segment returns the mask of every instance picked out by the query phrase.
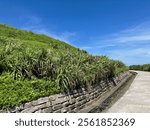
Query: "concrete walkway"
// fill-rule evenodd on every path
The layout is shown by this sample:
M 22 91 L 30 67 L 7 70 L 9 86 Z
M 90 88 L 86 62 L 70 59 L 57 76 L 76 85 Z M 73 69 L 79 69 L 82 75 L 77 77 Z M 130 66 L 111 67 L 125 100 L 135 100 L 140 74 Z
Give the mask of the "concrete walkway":
M 112 113 L 121 113 L 119 112 L 126 113 L 142 113 L 147 112 L 145 113 L 150 113 L 150 72 L 135 71 L 138 73 L 138 74 L 131 85 L 129 89 L 115 104 L 105 112 Z

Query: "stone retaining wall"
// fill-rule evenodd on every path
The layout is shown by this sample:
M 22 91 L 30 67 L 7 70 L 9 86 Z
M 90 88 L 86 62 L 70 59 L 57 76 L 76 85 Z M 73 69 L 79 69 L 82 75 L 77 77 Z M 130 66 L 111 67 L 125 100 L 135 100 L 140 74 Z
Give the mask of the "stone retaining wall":
M 105 99 L 105 94 L 106 96 L 110 95 L 109 92 L 111 90 L 115 89 L 118 85 L 123 83 L 122 81 L 123 79 L 125 83 L 127 80 L 131 75 L 131 73 L 127 72 L 120 74 L 119 76 L 114 78 L 113 81 L 105 82 L 100 82 L 100 84 L 96 86 L 92 86 L 89 90 L 85 90 L 84 88 L 78 90 L 74 90 L 72 93 L 68 94 L 63 93 L 54 95 L 47 97 L 40 98 L 37 100 L 32 101 L 15 107 L 8 110 L 7 111 L 7 112 L 16 113 L 20 112 L 23 113 L 63 113 L 70 112 L 68 113 L 79 112 L 89 112 L 90 109 L 86 109 L 86 108 L 90 108 L 90 106 L 94 106 L 94 104 L 96 101 Z

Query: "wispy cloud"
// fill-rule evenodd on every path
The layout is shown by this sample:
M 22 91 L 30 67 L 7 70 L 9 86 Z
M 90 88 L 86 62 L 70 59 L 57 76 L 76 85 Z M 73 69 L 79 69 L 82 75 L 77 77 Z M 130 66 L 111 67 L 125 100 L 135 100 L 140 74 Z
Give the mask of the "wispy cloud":
M 147 22 L 140 24 L 136 26 L 130 27 L 117 33 L 107 35 L 107 36 L 104 37 L 106 38 L 96 38 L 96 40 L 93 39 L 92 43 L 89 43 L 89 45 L 81 47 L 87 49 L 102 48 L 106 48 L 116 46 L 123 46 L 128 44 L 128 46 L 133 46 L 134 43 L 134 45 L 141 44 L 145 44 L 145 43 L 149 44 L 150 42 L 150 22 Z M 100 40 L 97 40 L 98 39 Z
M 112 42 L 110 41 L 115 41 L 117 43 L 124 43 L 135 42 L 133 43 L 137 42 L 141 42 L 150 41 L 150 22 L 146 22 L 131 28 L 131 27 L 118 33 L 117 35 L 116 33 L 116 37 L 114 37 L 108 41 Z
M 105 55 L 106 55 L 114 59 L 118 59 L 123 61 L 127 64 L 129 65 L 131 64 L 150 63 L 150 22 L 147 22 L 122 30 L 119 32 L 105 36 L 105 38 L 101 38 L 101 39 L 93 41 L 86 46 L 84 46 L 81 48 L 88 50 L 90 53 L 100 55 L 98 54 Z M 96 39 L 98 39 L 97 37 Z
M 114 47 L 116 45 L 112 44 L 102 44 L 100 45 L 94 45 L 90 46 L 92 45 L 84 46 L 80 46 L 81 49 L 84 49 L 87 50 L 85 49 L 89 50 L 93 50 L 94 48 L 97 49 L 101 49 L 110 47 Z
M 150 34 L 145 34 L 147 35 L 137 35 L 129 36 L 125 36 L 114 39 L 114 41 L 118 43 L 122 43 L 135 42 L 148 41 L 150 41 Z
M 126 48 L 118 50 L 108 51 L 107 54 L 108 54 L 114 59 L 118 59 L 123 61 L 128 65 L 137 64 L 141 64 L 150 63 L 150 47 L 145 47 L 147 48 L 134 48 L 126 49 Z
M 44 34 L 54 38 L 68 43 L 73 45 L 75 40 L 77 37 L 75 32 L 71 32 L 67 31 L 61 32 L 51 31 L 53 30 L 49 29 L 43 24 L 42 19 L 38 18 L 40 17 L 32 16 L 28 16 L 26 19 L 26 21 L 22 27 L 21 28 L 25 30 L 29 30 L 36 33 L 40 34 Z

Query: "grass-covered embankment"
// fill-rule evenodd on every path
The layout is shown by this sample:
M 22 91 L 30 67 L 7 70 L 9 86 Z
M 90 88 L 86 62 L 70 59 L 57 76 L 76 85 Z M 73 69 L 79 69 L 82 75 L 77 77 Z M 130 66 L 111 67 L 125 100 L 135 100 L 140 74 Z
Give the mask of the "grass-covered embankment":
M 25 102 L 33 100 L 43 96 L 45 96 L 57 93 L 68 90 L 77 89 L 81 87 L 87 88 L 94 84 L 98 84 L 102 80 L 107 80 L 112 78 L 122 72 L 128 69 L 122 62 L 118 61 L 112 60 L 105 56 L 93 56 L 89 54 L 85 51 L 71 46 L 63 42 L 44 35 L 36 34 L 30 32 L 17 29 L 1 24 L 0 27 L 0 109 L 7 108 L 24 103 Z

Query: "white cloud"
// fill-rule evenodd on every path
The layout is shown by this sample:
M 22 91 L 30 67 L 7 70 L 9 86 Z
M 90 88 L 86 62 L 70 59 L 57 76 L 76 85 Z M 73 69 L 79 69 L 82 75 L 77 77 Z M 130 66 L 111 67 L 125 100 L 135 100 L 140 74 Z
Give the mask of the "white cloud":
M 95 40 L 93 39 L 92 43 L 89 43 L 89 46 L 82 47 L 85 48 L 89 49 L 98 48 L 105 48 L 117 46 L 125 46 L 123 45 L 129 46 L 138 45 L 136 46 L 142 45 L 147 43 L 149 46 L 150 40 L 150 22 L 146 22 L 144 23 L 143 23 L 139 25 L 132 27 L 130 27 L 124 30 L 121 30 L 120 32 L 112 34 L 105 36 L 105 38 L 102 38 L 98 40 Z M 96 39 L 98 39 L 97 37 Z
M 128 28 L 117 33 L 110 34 L 106 36 L 104 37 L 106 38 L 100 38 L 99 40 L 95 40 L 93 39 L 92 43 L 93 43 L 95 44 L 93 45 L 94 44 L 90 44 L 93 46 L 91 46 L 93 49 L 95 45 L 96 49 L 97 47 L 101 46 L 102 48 L 106 48 L 112 46 L 121 46 L 129 44 L 127 45 L 129 46 L 134 44 L 135 45 L 143 45 L 143 43 L 145 43 L 149 44 L 150 42 L 150 22 L 144 22 L 144 23 L 131 27 Z M 96 39 L 98 39 L 97 37 Z
M 143 23 L 134 27 L 129 28 L 125 30 L 122 30 L 120 33 L 116 34 L 116 37 L 112 37 L 112 40 L 111 37 L 109 41 L 111 42 L 112 41 L 118 43 L 127 43 L 132 42 L 137 43 L 135 42 L 140 42 L 144 41 L 142 42 L 148 41 L 149 43 L 150 39 L 150 22 L 147 22 Z
M 105 36 L 105 37 L 98 40 L 97 39 L 99 38 L 94 38 L 97 40 L 94 40 L 86 46 L 82 47 L 84 49 L 88 50 L 90 53 L 100 55 L 106 55 L 114 59 L 118 59 L 123 61 L 127 64 L 129 65 L 132 64 L 150 63 L 150 22 L 146 22 L 136 26 L 130 27 L 117 33 L 115 33 Z
M 121 50 L 123 49 L 120 50 L 116 50 L 110 51 L 107 52 L 111 53 L 112 56 L 121 57 L 130 57 L 128 56 L 137 57 L 146 57 L 150 58 L 150 50 L 149 52 L 150 48 L 150 47 L 148 48 L 138 48 L 135 49 L 133 48 Z
M 147 35 L 139 35 L 127 36 L 119 37 L 115 39 L 112 40 L 118 43 L 122 43 L 135 42 L 148 41 L 150 41 L 150 34 L 145 34 Z
M 110 58 L 117 59 L 124 61 L 127 65 L 137 64 L 141 64 L 150 63 L 150 47 L 146 47 L 148 48 L 134 48 L 126 49 L 126 47 L 123 51 L 123 49 L 119 50 L 114 50 L 108 51 L 108 54 L 112 57 Z
M 91 50 L 94 49 L 101 49 L 110 47 L 114 47 L 116 45 L 110 44 L 104 44 L 100 45 L 96 45 L 90 46 L 91 45 L 87 46 L 80 46 L 81 49 Z

